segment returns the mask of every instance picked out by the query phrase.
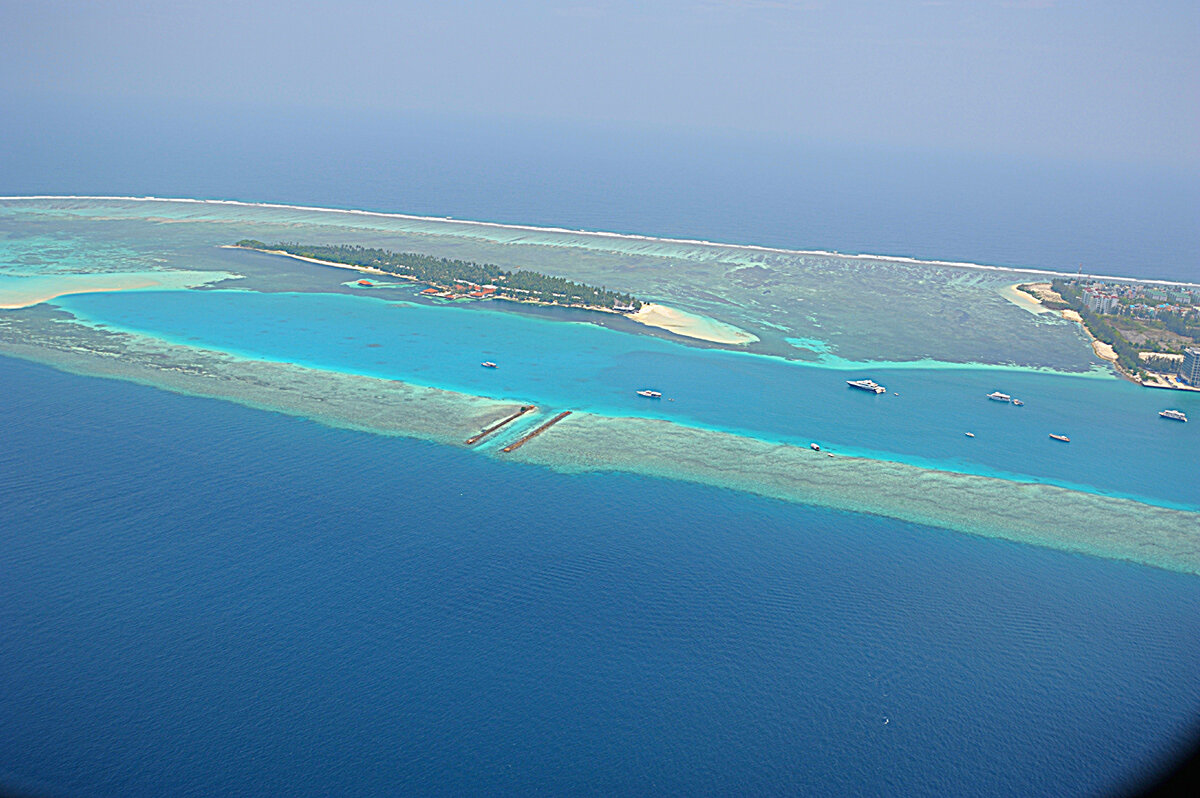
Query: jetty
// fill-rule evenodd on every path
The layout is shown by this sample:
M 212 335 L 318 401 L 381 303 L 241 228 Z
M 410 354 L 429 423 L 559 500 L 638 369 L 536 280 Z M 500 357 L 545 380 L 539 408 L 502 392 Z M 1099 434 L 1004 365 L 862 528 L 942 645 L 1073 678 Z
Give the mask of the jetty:
M 506 453 L 514 451 L 530 440 L 539 435 L 558 422 L 573 412 L 568 410 L 560 413 L 534 430 L 513 443 L 503 448 L 502 451 Z
M 536 409 L 533 405 L 521 406 L 519 411 L 483 430 L 479 433 L 467 439 L 464 443 L 469 446 L 474 444 L 497 431 L 527 413 Z

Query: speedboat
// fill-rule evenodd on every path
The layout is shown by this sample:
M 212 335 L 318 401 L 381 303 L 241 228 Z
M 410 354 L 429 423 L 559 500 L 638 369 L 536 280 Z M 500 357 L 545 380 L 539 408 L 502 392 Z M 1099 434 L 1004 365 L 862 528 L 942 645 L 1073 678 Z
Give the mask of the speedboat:
M 1012 404 L 1016 406 L 1023 406 L 1024 402 L 1020 400 L 1016 399 L 1012 399 Z
M 1184 422 L 1188 421 L 1186 415 L 1181 411 L 1173 409 L 1169 409 L 1160 412 L 1159 415 L 1164 418 Z
M 1065 442 L 1069 443 L 1070 441 L 1069 437 L 1063 435 L 1051 434 L 1049 436 L 1050 438 L 1058 441 Z
M 1010 395 L 996 391 L 987 395 L 987 398 L 995 401 L 1008 403 L 1013 401 Z
M 498 368 L 497 364 L 491 361 L 486 361 L 481 363 L 481 366 L 487 368 L 491 368 L 493 369 Z
M 966 432 L 965 435 L 966 437 L 973 438 L 975 437 L 975 434 L 971 432 Z
M 661 392 L 656 391 L 652 390 L 640 390 L 636 391 L 637 395 L 648 398 L 661 398 L 662 396 Z

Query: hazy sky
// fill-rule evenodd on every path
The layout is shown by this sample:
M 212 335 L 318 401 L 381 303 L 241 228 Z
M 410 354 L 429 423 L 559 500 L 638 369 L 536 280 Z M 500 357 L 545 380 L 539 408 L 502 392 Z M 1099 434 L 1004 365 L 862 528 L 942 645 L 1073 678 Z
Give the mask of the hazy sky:
M 1200 1 L 1128 2 L 961 0 L 671 0 L 655 3 L 596 0 L 578 3 L 519 0 L 493 3 L 374 0 L 234 2 L 0 0 L 0 106 L 36 97 L 69 103 L 81 97 L 150 103 L 165 100 L 300 107 L 600 120 L 629 125 L 743 130 L 810 139 L 1044 156 L 1156 161 L 1194 168 L 1200 161 Z

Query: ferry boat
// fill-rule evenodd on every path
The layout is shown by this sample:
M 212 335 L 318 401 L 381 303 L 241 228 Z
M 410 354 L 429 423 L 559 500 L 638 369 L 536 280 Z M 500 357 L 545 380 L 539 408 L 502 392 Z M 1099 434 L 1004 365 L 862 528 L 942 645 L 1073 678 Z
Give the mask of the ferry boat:
M 1051 434 L 1049 436 L 1050 438 L 1058 441 L 1065 442 L 1069 443 L 1070 441 L 1069 437 L 1063 435 Z
M 493 369 L 498 368 L 497 364 L 491 361 L 486 361 L 481 363 L 481 366 L 487 368 L 491 368 Z
M 996 391 L 986 396 L 991 400 L 995 401 L 1008 403 L 1013 401 L 1010 395 Z
M 1183 422 L 1187 422 L 1187 417 L 1183 411 L 1173 409 L 1169 409 L 1160 412 L 1159 415 L 1164 418 Z
M 881 394 L 886 393 L 886 388 L 869 379 L 863 379 L 861 380 L 847 381 L 847 385 L 859 389 L 872 392 L 876 394 Z
M 661 398 L 662 396 L 661 392 L 656 391 L 652 390 L 640 390 L 636 391 L 637 395 L 648 398 Z

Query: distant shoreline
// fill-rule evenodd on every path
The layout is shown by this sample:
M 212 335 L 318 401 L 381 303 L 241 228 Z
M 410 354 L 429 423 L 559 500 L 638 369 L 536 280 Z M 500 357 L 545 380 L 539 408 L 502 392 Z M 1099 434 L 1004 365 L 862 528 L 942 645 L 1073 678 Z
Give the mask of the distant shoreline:
M 282 203 L 258 203 L 233 200 L 196 199 L 191 198 L 66 195 L 29 195 L 25 196 L 0 196 L 0 201 L 73 200 L 184 203 L 208 205 L 225 205 L 341 214 L 437 223 L 488 227 L 498 229 L 592 236 L 625 240 L 707 247 L 715 249 L 733 249 L 776 254 L 841 258 L 868 261 L 969 269 L 1007 273 L 1044 275 L 1169 286 L 1200 287 L 1198 283 L 1085 273 L 1069 273 L 1033 267 L 999 266 L 965 262 L 920 259 L 904 256 L 847 253 L 825 250 L 799 250 L 748 244 L 738 244 L 622 233 L 468 220 L 374 211 L 293 205 Z

